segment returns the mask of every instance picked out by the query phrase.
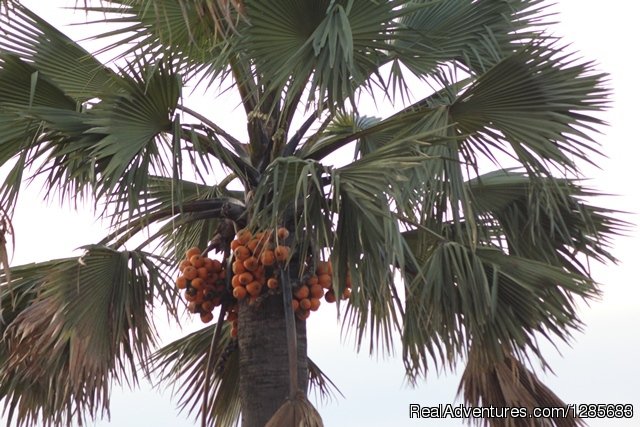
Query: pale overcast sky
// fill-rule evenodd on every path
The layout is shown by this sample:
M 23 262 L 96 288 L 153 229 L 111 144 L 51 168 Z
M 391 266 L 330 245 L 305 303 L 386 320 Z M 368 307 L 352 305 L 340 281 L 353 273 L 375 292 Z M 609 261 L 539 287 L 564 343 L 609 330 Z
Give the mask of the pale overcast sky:
M 594 266 L 595 278 L 603 284 L 604 296 L 601 302 L 581 309 L 586 328 L 583 334 L 577 334 L 572 348 L 560 345 L 561 356 L 550 345 L 546 354 L 555 374 L 543 376 L 547 385 L 568 403 L 632 403 L 636 412 L 640 411 L 640 353 L 640 265 L 638 253 L 640 234 L 635 228 L 629 237 L 616 239 L 615 254 L 622 260 L 618 266 Z M 640 112 L 636 105 L 638 94 L 636 66 L 637 19 L 636 2 L 631 0 L 613 0 L 606 3 L 594 0 L 558 0 L 553 9 L 559 13 L 555 33 L 565 36 L 566 41 L 585 58 L 596 60 L 599 69 L 610 73 L 614 104 L 604 117 L 611 124 L 599 138 L 603 152 L 610 158 L 599 161 L 600 169 L 585 169 L 590 185 L 615 195 L 596 203 L 635 214 L 624 218 L 636 224 L 640 208 L 640 191 L 631 172 L 637 172 L 637 133 L 633 128 Z M 326 426 L 372 427 L 401 426 L 461 426 L 461 420 L 408 420 L 409 404 L 433 405 L 459 402 L 455 398 L 459 377 L 453 374 L 431 377 L 416 389 L 409 389 L 404 382 L 402 362 L 399 358 L 372 361 L 367 354 L 355 355 L 351 341 L 341 342 L 334 309 L 325 306 L 308 321 L 309 355 L 333 379 L 346 397 L 327 404 L 317 404 Z M 89 211 L 73 212 L 53 206 L 42 205 L 40 188 L 34 185 L 21 201 L 14 222 L 17 241 L 13 265 L 70 255 L 76 247 L 99 240 L 105 232 Z M 114 389 L 112 396 L 111 421 L 97 421 L 96 427 L 190 427 L 197 423 L 178 414 L 170 397 L 170 390 L 160 394 L 143 385 L 143 390 L 133 391 Z M 82 21 L 85 16 L 58 9 L 74 4 L 74 0 L 24 0 L 25 4 L 57 26 Z M 633 420 L 592 420 L 589 425 L 599 427 L 640 425 L 637 414 Z M 63 27 L 64 31 L 76 40 L 86 36 L 80 27 Z M 166 339 L 179 337 L 183 332 L 166 327 Z M 194 323 L 189 330 L 200 326 Z

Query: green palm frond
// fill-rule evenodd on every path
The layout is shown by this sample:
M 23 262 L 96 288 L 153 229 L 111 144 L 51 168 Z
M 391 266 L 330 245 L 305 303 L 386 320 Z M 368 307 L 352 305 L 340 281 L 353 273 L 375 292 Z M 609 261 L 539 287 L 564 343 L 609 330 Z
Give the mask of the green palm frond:
M 250 212 L 251 222 L 250 227 L 258 229 L 272 229 L 285 223 L 288 227 L 295 229 L 297 238 L 293 245 L 297 249 L 299 259 L 303 260 L 309 255 L 313 254 L 314 248 L 325 248 L 330 246 L 332 238 L 331 207 L 330 194 L 326 187 L 326 180 L 332 172 L 317 161 L 304 160 L 293 157 L 279 158 L 267 167 L 260 185 L 256 188 L 253 198 L 254 211 Z
M 2 204 L 8 211 L 12 211 L 22 183 L 25 169 L 33 163 L 33 159 L 39 151 L 40 141 L 38 137 L 43 132 L 42 124 L 23 111 L 38 108 L 58 108 L 73 116 L 77 105 L 75 100 L 67 95 L 34 67 L 13 54 L 8 54 L 0 51 L 0 164 L 4 164 L 13 159 L 17 160 L 6 178 L 0 195 Z
M 399 21 L 398 29 L 394 34 L 390 57 L 400 63 L 417 76 L 424 77 L 432 76 L 442 65 L 457 62 L 463 65 L 466 71 L 473 73 L 482 73 L 511 53 L 518 43 L 525 41 L 544 37 L 538 29 L 540 17 L 547 6 L 540 6 L 541 1 L 527 1 L 519 0 L 474 2 L 470 0 L 455 0 L 431 1 L 423 0 L 416 2 L 412 2 L 405 6 L 407 10 Z
M 162 133 L 172 133 L 172 118 L 181 90 L 180 78 L 169 69 L 160 64 L 150 64 L 138 69 L 131 67 L 124 71 L 126 95 L 104 100 L 89 111 L 88 124 L 93 125 L 86 133 L 102 135 L 100 141 L 90 147 L 88 155 L 101 167 L 97 171 L 101 177 L 98 197 L 115 192 L 128 192 L 131 196 L 128 201 L 130 207 L 138 205 L 132 189 L 138 193 L 146 186 L 146 177 L 153 167 L 163 170 L 164 161 L 159 146 L 161 141 L 165 143 L 168 153 L 175 152 L 171 145 L 180 143 L 162 136 Z M 180 165 L 174 165 L 179 169 Z
M 102 240 L 101 244 L 111 244 L 117 248 L 139 235 L 144 231 L 151 231 L 146 239 L 139 243 L 139 247 L 145 247 L 152 244 L 162 248 L 164 256 L 169 259 L 180 259 L 187 249 L 195 246 L 205 249 L 217 232 L 221 222 L 228 218 L 237 219 L 244 214 L 244 203 L 236 198 L 243 195 L 235 191 L 230 191 L 221 187 L 204 185 L 182 179 L 176 180 L 159 176 L 149 176 L 149 182 L 144 197 L 135 213 L 114 223 L 114 230 Z
M 80 103 L 118 89 L 114 86 L 118 79 L 115 73 L 101 63 L 91 54 L 70 38 L 22 5 L 14 3 L 6 15 L 0 13 L 0 51 L 3 55 L 12 54 L 31 65 L 35 70 L 44 75 L 67 96 Z M 54 104 L 55 108 L 62 104 Z
M 10 307 L 5 319 L 0 347 L 3 360 L 0 371 L 2 397 L 10 420 L 15 420 L 19 426 L 31 424 L 39 419 L 47 426 L 80 423 L 88 416 L 94 418 L 108 411 L 110 385 L 112 381 L 134 385 L 138 380 L 137 363 L 146 359 L 157 338 L 151 315 L 154 304 L 161 303 L 174 312 L 175 293 L 164 271 L 169 265 L 162 258 L 138 251 L 117 252 L 105 247 L 88 246 L 84 256 L 13 268 L 12 289 L 17 295 L 15 304 Z M 4 301 L 10 299 L 10 291 L 5 284 L 0 288 Z
M 410 378 L 427 372 L 428 359 L 453 366 L 457 359 L 464 356 L 472 338 L 478 347 L 482 346 L 486 359 L 498 361 L 501 357 L 501 343 L 508 343 L 520 354 L 530 351 L 544 361 L 537 342 L 538 333 L 550 340 L 553 335 L 564 341 L 568 341 L 572 331 L 582 328 L 576 310 L 576 298 L 593 299 L 600 293 L 594 282 L 585 276 L 570 273 L 562 268 L 537 261 L 506 254 L 496 248 L 470 248 L 456 242 L 443 242 L 429 247 L 430 252 L 421 272 L 407 288 L 404 341 L 405 347 L 405 360 Z
M 597 152 L 595 144 L 585 132 L 593 130 L 593 126 L 603 123 L 590 113 L 603 109 L 608 93 L 602 86 L 604 76 L 594 72 L 592 64 L 579 62 L 556 44 L 546 46 L 539 42 L 525 47 L 505 58 L 479 77 L 470 87 L 466 89 L 450 107 L 451 119 L 458 124 L 460 132 L 467 136 L 468 150 L 482 153 L 494 160 L 496 153 L 504 152 L 515 157 L 528 171 L 549 175 L 549 166 L 576 168 L 574 158 L 592 163 L 592 155 Z
M 182 137 L 189 142 L 196 152 L 205 153 L 209 154 L 216 158 L 220 163 L 233 172 L 247 189 L 257 184 L 259 174 L 255 164 L 252 163 L 243 146 L 239 144 L 232 144 L 232 147 L 228 147 L 223 141 L 224 135 L 208 126 L 194 125 L 184 125 L 181 130 Z M 198 128 L 204 128 L 202 131 Z
M 386 47 L 386 31 L 394 15 L 393 9 L 397 2 L 350 1 L 346 2 L 314 1 L 283 1 L 276 3 L 260 0 L 245 1 L 247 16 L 250 25 L 242 42 L 248 52 L 249 57 L 255 60 L 258 75 L 269 87 L 277 92 L 286 90 L 288 100 L 297 100 L 309 81 L 307 104 L 314 103 L 320 108 L 327 99 L 329 108 L 338 105 L 344 105 L 345 101 L 352 98 L 354 92 L 380 64 L 381 53 Z
M 240 411 L 239 388 L 239 361 L 236 341 L 230 337 L 230 325 L 226 322 L 222 327 L 219 344 L 213 349 L 213 353 L 209 356 L 209 350 L 216 326 L 215 324 L 190 334 L 163 347 L 153 354 L 150 360 L 150 365 L 159 376 L 161 382 L 170 383 L 179 394 L 178 404 L 181 411 L 186 410 L 195 416 L 199 416 L 202 409 L 201 403 L 205 387 L 205 381 L 209 381 L 209 395 L 207 425 L 232 426 L 238 425 Z M 209 379 L 205 376 L 206 366 L 210 357 L 217 362 L 216 366 L 209 370 Z
M 159 59 L 171 56 L 180 70 L 190 76 L 203 72 L 209 77 L 224 76 L 227 71 L 229 57 L 232 51 L 229 44 L 234 35 L 233 26 L 240 23 L 236 8 L 223 6 L 225 2 L 207 0 L 189 1 L 153 0 L 112 0 L 101 2 L 100 6 L 76 5 L 76 9 L 103 14 L 103 18 L 93 23 L 101 25 L 108 23 L 118 24 L 119 28 L 96 34 L 93 39 L 118 39 L 101 50 L 101 52 L 116 51 L 118 59 L 133 54 Z
M 502 170 L 481 175 L 464 183 L 477 240 L 473 244 L 459 228 L 469 222 L 467 216 L 447 219 L 446 209 L 440 216 L 426 216 L 419 226 L 403 233 L 417 264 L 407 268 L 413 280 L 407 288 L 404 328 L 405 359 L 410 377 L 427 371 L 428 359 L 453 367 L 465 353 L 473 337 L 474 345 L 486 352 L 485 358 L 498 360 L 501 356 L 501 343 L 510 343 L 520 358 L 530 351 L 543 361 L 536 339 L 537 334 L 550 338 L 554 335 L 565 342 L 572 332 L 581 328 L 575 309 L 575 299 L 593 299 L 599 292 L 584 264 L 585 256 L 602 260 L 615 260 L 608 250 L 610 237 L 624 230 L 625 223 L 611 217 L 614 212 L 589 205 L 584 199 L 596 195 L 569 179 L 531 177 L 515 170 Z
M 151 369 L 160 376 L 160 385 L 165 383 L 174 387 L 175 394 L 179 394 L 179 407 L 195 417 L 200 415 L 202 399 L 204 391 L 204 381 L 210 381 L 209 401 L 207 405 L 209 412 L 207 419 L 207 426 L 238 426 L 240 411 L 240 401 L 238 385 L 239 371 L 239 357 L 236 340 L 230 337 L 230 322 L 223 322 L 219 344 L 213 351 L 210 358 L 217 361 L 216 367 L 210 370 L 209 379 L 205 377 L 205 367 L 209 358 L 209 349 L 217 324 L 211 325 L 168 344 L 154 353 L 150 360 Z M 336 394 L 341 394 L 332 382 L 313 361 L 309 358 L 309 385 L 323 398 L 328 398 Z
M 467 182 L 478 221 L 485 230 L 487 238 L 501 241 L 511 254 L 541 261 L 563 267 L 572 272 L 588 275 L 590 270 L 584 265 L 584 256 L 603 262 L 616 260 L 610 252 L 611 237 L 624 231 L 627 226 L 624 222 L 613 218 L 614 211 L 589 205 L 586 201 L 601 194 L 581 187 L 577 181 L 550 177 L 539 179 L 533 179 L 520 172 L 511 170 L 502 170 L 484 174 Z
M 180 140 L 171 140 L 166 135 L 172 132 L 172 117 L 180 91 L 180 79 L 161 66 L 148 66 L 140 69 L 130 66 L 120 81 L 118 94 L 107 95 L 91 108 L 78 110 L 72 100 L 63 97 L 59 90 L 42 80 L 38 70 L 33 70 L 31 84 L 14 87 L 15 94 L 31 100 L 29 104 L 0 106 L 6 110 L 8 115 L 18 118 L 25 125 L 0 133 L 0 139 L 6 140 L 6 159 L 20 151 L 20 167 L 36 165 L 36 174 L 46 174 L 48 183 L 53 187 L 58 187 L 63 195 L 73 198 L 87 190 L 96 198 L 104 196 L 108 199 L 120 193 L 128 194 L 127 205 L 120 206 L 120 210 L 135 208 L 139 201 L 136 195 L 142 193 L 149 172 L 154 169 L 165 170 L 166 158 L 176 150 L 172 147 Z M 0 71 L 0 81 L 12 82 L 21 62 L 5 60 Z M 5 198 L 14 199 L 23 171 L 18 171 L 6 181 L 7 189 L 14 189 L 13 193 L 5 194 Z M 52 106 L 44 104 L 60 100 L 67 102 Z M 44 106 L 34 105 L 33 101 L 43 102 Z M 169 158 L 174 165 L 178 160 Z M 0 82 L 0 90 L 5 86 Z M 38 98 L 39 93 L 45 94 Z

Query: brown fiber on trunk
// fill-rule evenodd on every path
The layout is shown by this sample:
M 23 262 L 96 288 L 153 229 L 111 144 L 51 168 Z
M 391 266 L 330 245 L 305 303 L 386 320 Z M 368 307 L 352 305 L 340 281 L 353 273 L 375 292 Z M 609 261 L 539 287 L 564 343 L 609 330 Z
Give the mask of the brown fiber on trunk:
M 240 362 L 240 392 L 242 404 L 242 427 L 264 427 L 267 422 L 289 396 L 289 366 L 285 322 L 282 295 L 274 295 L 265 299 L 258 307 L 250 305 L 245 300 L 240 305 L 238 324 L 238 339 Z M 306 344 L 306 326 L 304 321 L 296 320 L 298 355 L 298 386 L 306 393 L 308 378 Z

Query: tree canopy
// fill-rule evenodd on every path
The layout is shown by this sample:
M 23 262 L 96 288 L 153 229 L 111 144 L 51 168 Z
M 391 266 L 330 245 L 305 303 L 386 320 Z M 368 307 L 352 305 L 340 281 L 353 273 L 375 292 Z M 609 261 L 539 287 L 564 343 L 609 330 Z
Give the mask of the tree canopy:
M 96 214 L 110 220 L 111 228 L 101 242 L 88 242 L 81 257 L 14 266 L 1 277 L 0 395 L 11 419 L 25 426 L 39 419 L 46 425 L 67 425 L 107 411 L 111 383 L 137 383 L 139 373 L 157 372 L 162 380 L 182 384 L 181 407 L 199 413 L 204 397 L 207 425 L 235 425 L 242 410 L 239 361 L 221 355 L 234 344 L 227 330 L 212 348 L 215 324 L 159 349 L 152 313 L 162 309 L 174 317 L 185 306 L 174 283 L 180 257 L 193 245 L 219 252 L 229 267 L 234 257 L 231 246 L 236 231 L 288 229 L 291 252 L 280 268 L 297 288 L 322 261 L 331 260 L 332 293 L 351 296 L 338 304 L 344 327 L 355 332 L 357 346 L 373 353 L 401 349 L 408 379 L 415 382 L 434 369 L 465 366 L 459 389 L 466 402 L 475 406 L 563 406 L 563 402 L 528 369 L 532 359 L 545 364 L 539 340 L 566 341 L 581 327 L 575 301 L 597 297 L 599 288 L 590 275 L 588 261 L 613 262 L 609 240 L 624 227 L 611 210 L 592 203 L 599 193 L 582 185 L 580 167 L 601 155 L 593 133 L 602 125 L 597 113 L 607 105 L 606 76 L 544 30 L 547 5 L 537 0 L 312 0 L 177 0 L 109 0 L 76 4 L 101 26 L 96 39 L 110 41 L 102 52 L 116 57 L 106 64 L 16 0 L 4 0 L 0 10 L 0 165 L 12 165 L 0 191 L 0 201 L 7 224 L 26 181 L 33 176 L 44 178 L 48 196 L 95 202 Z M 224 117 L 210 117 L 189 107 L 184 87 L 195 84 L 238 92 L 246 118 L 246 136 L 232 136 Z M 378 117 L 360 114 L 359 103 L 366 98 L 395 108 L 391 115 Z M 332 385 L 318 366 L 308 359 L 309 386 L 325 391 Z M 210 359 L 226 360 L 225 366 L 210 370 Z M 553 425 L 578 425 L 579 421 L 556 419 Z

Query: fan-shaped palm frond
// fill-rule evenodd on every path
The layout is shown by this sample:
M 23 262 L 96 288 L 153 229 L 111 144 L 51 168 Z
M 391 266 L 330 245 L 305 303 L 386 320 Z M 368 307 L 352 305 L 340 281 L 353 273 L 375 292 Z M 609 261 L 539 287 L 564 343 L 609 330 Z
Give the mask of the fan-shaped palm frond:
M 460 132 L 470 135 L 467 140 L 471 151 L 479 151 L 495 159 L 493 152 L 506 152 L 505 147 L 509 146 L 514 156 L 531 172 L 549 174 L 547 164 L 575 168 L 573 157 L 588 161 L 596 151 L 591 139 L 585 132 L 602 121 L 585 113 L 596 111 L 604 106 L 608 91 L 600 86 L 604 76 L 593 72 L 591 64 L 579 62 L 565 53 L 557 44 L 545 45 L 538 42 L 521 49 L 506 57 L 482 75 L 451 105 L 450 112 L 453 120 L 459 124 Z
M 108 411 L 110 382 L 136 383 L 138 377 L 137 364 L 146 358 L 157 337 L 151 316 L 154 303 L 160 302 L 173 311 L 175 294 L 168 285 L 168 278 L 163 269 L 169 264 L 160 257 L 137 251 L 117 252 L 105 247 L 89 246 L 81 258 L 70 258 L 13 268 L 12 290 L 4 284 L 0 288 L 3 295 L 3 308 L 6 323 L 2 327 L 0 381 L 9 419 L 17 421 L 18 425 L 27 425 L 41 418 L 46 426 L 67 424 L 76 419 L 80 424 L 86 416 L 95 417 Z M 13 304 L 4 301 L 10 301 L 13 291 L 16 297 Z
M 541 34 L 535 31 L 545 7 L 541 1 L 489 1 L 475 2 L 467 0 L 447 0 L 435 2 L 424 0 L 405 5 L 407 13 L 402 14 L 397 31 L 394 36 L 390 56 L 419 77 L 432 76 L 440 66 L 455 61 L 464 66 L 467 72 L 481 74 L 512 52 L 514 48 L 532 38 L 541 39 Z
M 217 362 L 213 368 L 209 370 L 210 391 L 209 395 L 207 425 L 226 426 L 234 426 L 238 423 L 240 411 L 240 401 L 238 385 L 239 367 L 237 341 L 230 336 L 230 322 L 224 322 L 218 344 L 210 355 L 209 350 L 217 324 L 211 325 L 168 344 L 155 352 L 150 360 L 150 366 L 160 377 L 160 384 L 165 383 L 172 385 L 179 396 L 179 403 L 181 410 L 187 410 L 189 414 L 200 415 L 202 399 L 205 387 L 206 365 L 210 359 Z M 333 383 L 311 359 L 309 359 L 309 384 L 323 399 L 340 392 Z
M 580 329 L 574 298 L 594 298 L 598 291 L 581 259 L 586 254 L 597 259 L 612 259 L 606 248 L 608 236 L 622 230 L 625 224 L 611 218 L 609 210 L 593 208 L 581 199 L 590 194 L 570 180 L 553 178 L 537 179 L 515 171 L 503 170 L 482 175 L 466 183 L 472 204 L 478 238 L 477 247 L 455 231 L 455 221 L 428 221 L 419 227 L 403 233 L 418 263 L 410 273 L 415 279 L 407 290 L 407 316 L 405 320 L 405 343 L 423 343 L 413 347 L 404 348 L 411 373 L 419 365 L 426 371 L 427 358 L 453 365 L 463 355 L 473 339 L 475 348 L 487 352 L 485 358 L 501 358 L 501 343 L 510 342 L 515 352 L 528 348 L 541 358 L 536 342 L 537 333 L 550 338 L 550 333 L 566 341 L 572 330 Z M 423 351 L 416 349 L 425 344 Z
M 118 57 L 125 57 L 132 54 L 157 58 L 171 56 L 185 75 L 193 76 L 202 71 L 212 77 L 226 74 L 230 57 L 233 51 L 230 47 L 230 42 L 233 38 L 235 25 L 240 24 L 240 4 L 233 1 L 223 1 L 201 0 L 196 1 L 144 0 L 112 0 L 101 2 L 100 6 L 76 5 L 80 10 L 102 14 L 102 19 L 93 23 L 102 25 L 106 23 L 117 24 L 118 28 L 97 34 L 94 39 L 117 38 L 102 51 L 116 50 Z

